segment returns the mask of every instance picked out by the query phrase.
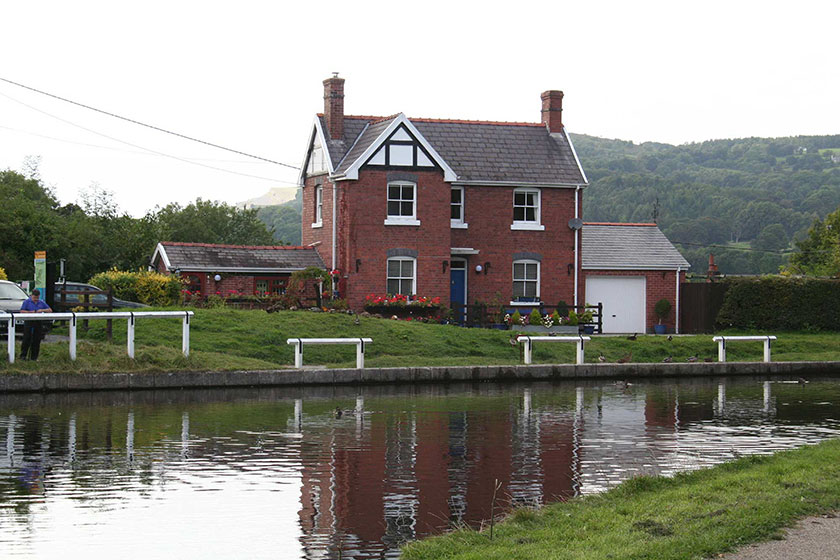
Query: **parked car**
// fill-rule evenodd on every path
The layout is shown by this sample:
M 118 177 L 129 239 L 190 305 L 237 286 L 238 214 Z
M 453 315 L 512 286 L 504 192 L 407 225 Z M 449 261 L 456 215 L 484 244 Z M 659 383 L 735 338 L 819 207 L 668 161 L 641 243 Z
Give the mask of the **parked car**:
M 88 284 L 75 282 L 55 283 L 55 300 L 57 305 L 61 300 L 60 291 L 64 289 L 71 292 L 92 292 L 88 297 L 88 302 L 99 305 L 106 305 L 108 301 L 108 296 L 102 292 L 101 288 Z M 138 308 L 149 307 L 142 303 L 127 301 L 114 297 L 112 303 L 114 308 Z M 73 293 L 65 295 L 65 302 L 71 306 L 82 305 L 84 302 L 85 294 Z
M 9 312 L 15 312 L 20 311 L 22 304 L 29 296 L 16 284 L 10 281 L 0 280 L 0 311 Z M 7 325 L 6 321 L 0 321 L 0 332 L 5 333 L 7 329 Z M 22 326 L 22 320 L 16 320 L 16 325 Z M 17 332 L 22 333 L 22 331 Z

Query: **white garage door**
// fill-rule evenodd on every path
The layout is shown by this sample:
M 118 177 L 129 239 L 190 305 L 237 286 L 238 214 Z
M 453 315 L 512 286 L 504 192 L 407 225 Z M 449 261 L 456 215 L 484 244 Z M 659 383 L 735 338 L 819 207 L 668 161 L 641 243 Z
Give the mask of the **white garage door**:
M 601 301 L 603 305 L 603 333 L 646 333 L 646 278 L 638 276 L 630 277 L 589 276 L 586 280 L 586 302 L 594 305 Z

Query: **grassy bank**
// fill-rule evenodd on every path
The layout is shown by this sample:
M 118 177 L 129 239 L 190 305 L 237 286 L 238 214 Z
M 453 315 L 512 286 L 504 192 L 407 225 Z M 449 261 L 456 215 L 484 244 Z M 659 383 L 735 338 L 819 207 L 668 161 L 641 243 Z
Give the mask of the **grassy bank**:
M 518 510 L 495 527 L 492 541 L 487 530 L 480 532 L 467 529 L 409 544 L 403 551 L 404 560 L 459 559 L 605 559 L 681 559 L 708 558 L 746 544 L 772 538 L 800 517 L 840 509 L 840 440 L 833 440 L 819 445 L 782 453 L 769 457 L 750 457 L 709 469 L 667 478 L 641 477 L 627 481 L 609 492 L 548 506 L 540 510 Z
M 79 331 L 79 337 L 90 344 L 79 348 L 79 359 L 74 365 L 67 357 L 67 343 L 43 344 L 41 358 L 37 364 L 17 363 L 11 367 L 3 360 L 0 371 L 134 371 L 138 369 L 177 370 L 271 369 L 290 366 L 293 362 L 293 349 L 285 343 L 289 337 L 371 337 L 374 342 L 367 347 L 366 365 L 370 367 L 520 364 L 520 349 L 509 342 L 513 332 L 360 317 L 357 325 L 351 315 L 297 311 L 272 313 L 223 309 L 198 309 L 191 325 L 191 355 L 188 360 L 180 356 L 181 324 L 179 320 L 138 320 L 136 328 L 137 362 L 125 360 L 125 321 L 114 321 L 114 344 L 105 343 L 104 322 L 94 321 L 87 333 Z M 632 362 L 660 362 L 668 356 L 678 363 L 693 356 L 699 359 L 717 359 L 717 346 L 710 335 L 668 337 L 640 335 L 634 342 L 625 337 L 595 336 L 586 348 L 586 361 L 595 363 L 601 353 L 609 363 L 625 357 Z M 840 360 L 840 336 L 829 334 L 775 333 L 780 337 L 773 347 L 773 361 L 816 360 Z M 331 367 L 355 367 L 355 349 L 351 346 L 314 346 L 306 349 L 305 364 L 322 364 Z M 534 363 L 571 363 L 574 359 L 573 344 L 536 344 Z M 730 343 L 726 351 L 729 361 L 758 361 L 762 359 L 762 348 L 760 343 Z

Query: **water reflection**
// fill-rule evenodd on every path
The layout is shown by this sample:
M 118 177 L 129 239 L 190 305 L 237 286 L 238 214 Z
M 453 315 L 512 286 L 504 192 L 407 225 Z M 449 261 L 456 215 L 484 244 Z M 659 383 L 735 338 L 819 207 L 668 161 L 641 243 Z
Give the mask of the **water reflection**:
M 840 434 L 840 378 L 826 378 L 805 384 L 787 380 L 731 379 L 667 382 L 445 386 L 198 391 L 0 396 L 0 433 L 5 432 L 5 453 L 0 456 L 0 547 L 9 558 L 58 556 L 69 547 L 94 559 L 118 554 L 127 558 L 223 556 L 329 558 L 396 558 L 400 544 L 463 523 L 476 525 L 488 518 L 495 481 L 500 481 L 502 507 L 542 504 L 604 489 L 635 474 L 669 473 L 706 466 L 749 453 L 770 453 Z

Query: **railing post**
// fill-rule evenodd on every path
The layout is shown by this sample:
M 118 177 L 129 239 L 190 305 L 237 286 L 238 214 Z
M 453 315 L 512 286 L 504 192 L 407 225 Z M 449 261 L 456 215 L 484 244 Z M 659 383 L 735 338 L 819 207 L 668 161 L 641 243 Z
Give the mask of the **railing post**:
M 726 359 L 725 337 L 721 337 L 718 341 L 718 362 L 725 362 Z
M 584 363 L 584 337 L 579 334 L 579 339 L 577 343 L 576 362 L 577 365 L 580 365 Z
M 295 349 L 295 368 L 301 368 L 303 364 L 302 365 L 303 353 L 303 343 L 301 339 L 299 339 L 294 343 Z
M 603 334 L 603 305 L 600 301 L 597 306 L 598 310 L 598 334 Z
M 182 352 L 185 357 L 189 357 L 190 343 L 190 319 L 189 312 L 185 312 L 182 325 Z
M 8 338 L 7 342 L 8 358 L 9 363 L 12 364 L 15 362 L 15 321 L 14 314 L 9 313 L 10 317 L 7 321 L 7 332 Z
M 770 347 L 771 343 L 771 338 L 768 336 L 764 341 L 764 362 L 771 362 L 771 351 Z
M 364 345 L 364 341 L 361 337 L 356 344 L 357 348 L 356 364 L 356 368 L 360 369 L 364 368 L 364 356 L 365 350 Z
M 531 338 L 529 335 L 525 340 L 526 344 L 525 345 L 525 351 L 524 362 L 526 365 L 532 363 L 532 343 Z
M 77 320 L 74 311 L 73 316 L 69 323 L 69 353 L 71 361 L 75 361 L 77 356 Z
M 135 347 L 134 343 L 135 329 L 135 325 L 133 311 L 128 319 L 127 334 L 127 350 L 128 356 L 133 360 L 135 356 Z

